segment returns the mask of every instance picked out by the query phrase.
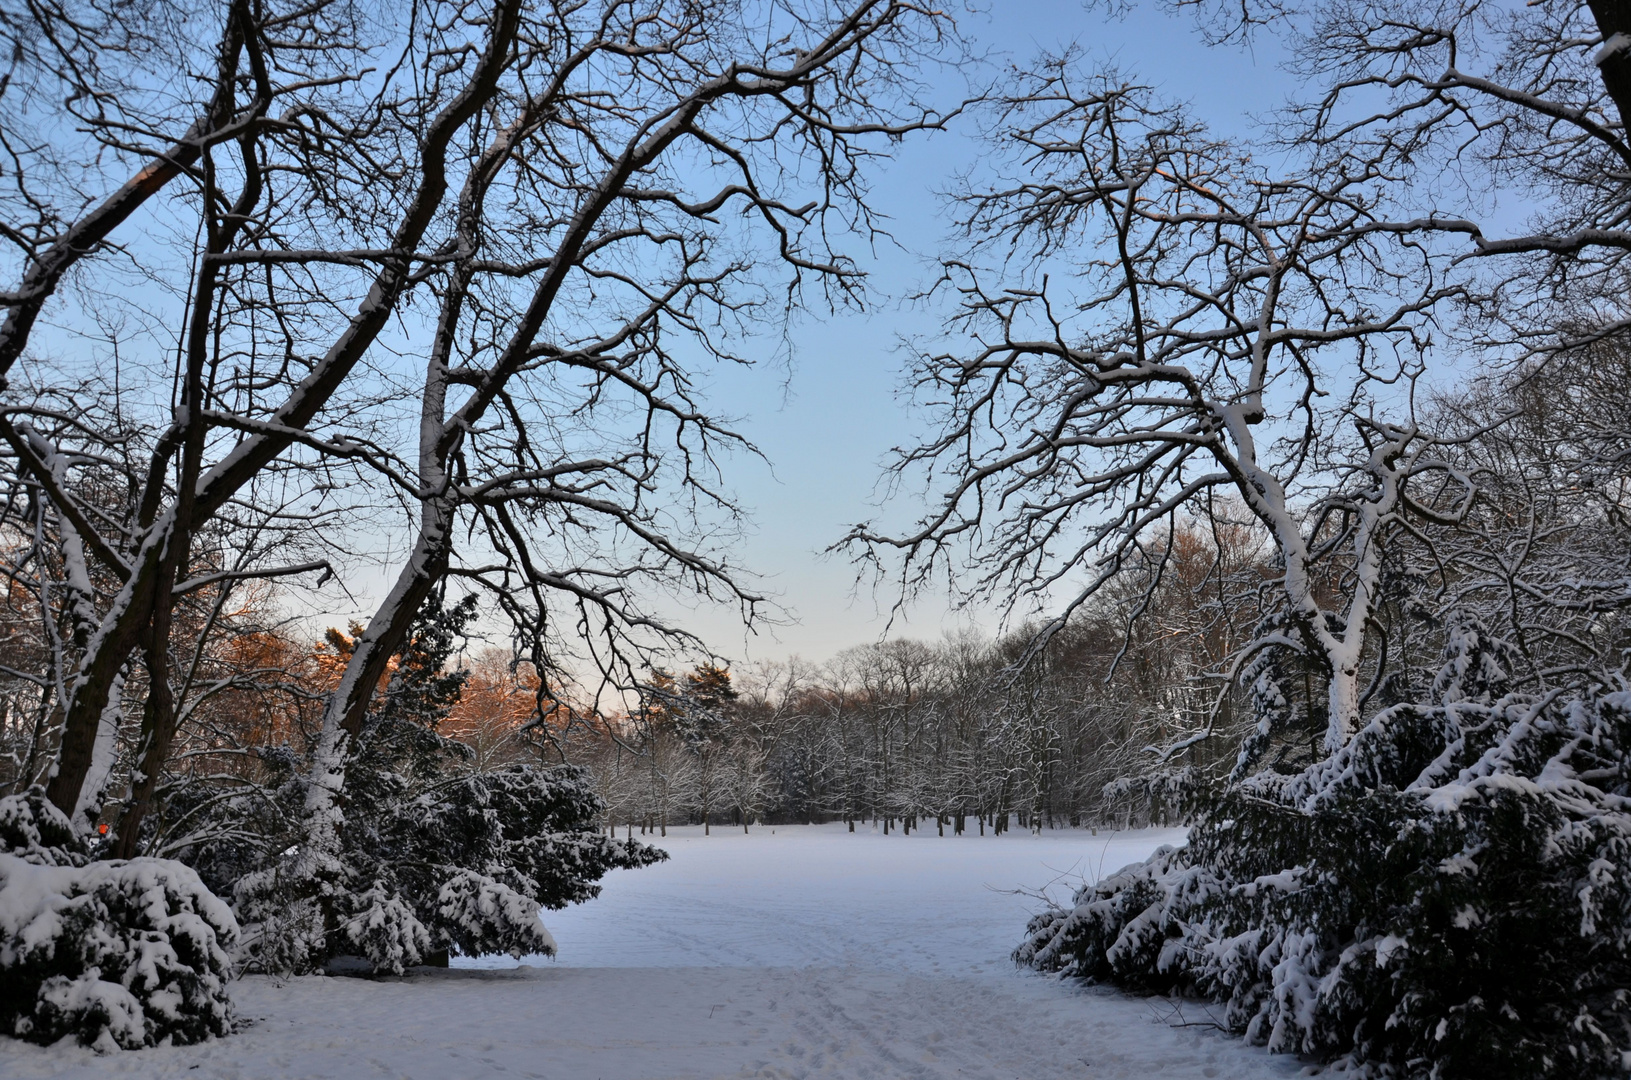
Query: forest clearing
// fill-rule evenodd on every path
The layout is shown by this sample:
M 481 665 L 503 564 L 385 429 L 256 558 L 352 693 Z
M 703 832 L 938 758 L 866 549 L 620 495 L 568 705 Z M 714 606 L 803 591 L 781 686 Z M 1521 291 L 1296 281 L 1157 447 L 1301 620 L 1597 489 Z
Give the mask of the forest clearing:
M 428 973 L 377 982 L 315 976 L 278 983 L 250 976 L 234 991 L 248 1026 L 232 1039 L 105 1060 L 82 1048 L 0 1044 L 0 1073 L 10 1078 L 171 1077 L 191 1071 L 246 1080 L 381 1076 L 418 1080 L 486 1076 L 652 1080 L 691 1078 L 785 1078 L 968 1077 L 980 1080 L 1080 1076 L 1242 1079 L 1298 1075 L 1302 1064 L 1229 1039 L 1213 1028 L 1178 1026 L 1174 1009 L 1017 971 L 1006 956 L 1035 900 L 1006 890 L 1040 887 L 1101 858 L 1110 870 L 1144 857 L 1156 844 L 1182 841 L 1182 829 L 1091 836 L 1086 829 L 957 838 L 851 835 L 841 826 L 792 826 L 702 836 L 699 826 L 670 830 L 671 862 L 647 870 L 613 872 L 600 899 L 548 918 L 560 955 Z M 1182 1021 L 1205 1020 L 1204 1009 L 1185 1004 Z
M 1246 1076 L 1303 1068 L 1370 1080 L 1625 1080 L 1631 1054 L 1631 0 L 233 0 L 0 0 L 0 1058 L 8 1072 L 289 1074 L 530 1072 L 552 1076 Z

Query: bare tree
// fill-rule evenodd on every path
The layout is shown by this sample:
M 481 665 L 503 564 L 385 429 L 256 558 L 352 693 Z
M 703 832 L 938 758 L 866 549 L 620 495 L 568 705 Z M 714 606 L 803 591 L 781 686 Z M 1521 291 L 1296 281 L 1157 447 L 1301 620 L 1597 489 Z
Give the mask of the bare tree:
M 660 640 L 679 633 L 643 606 L 651 588 L 698 590 L 754 610 L 760 601 L 687 527 L 730 517 L 714 456 L 737 439 L 707 416 L 693 391 L 689 355 L 736 361 L 734 332 L 818 289 L 836 303 L 859 295 L 859 275 L 828 240 L 871 223 L 864 201 L 865 142 L 939 123 L 913 100 L 905 65 L 941 40 L 941 16 L 896 0 L 749 5 L 632 0 L 527 6 L 516 2 L 282 5 L 243 0 L 223 9 L 160 5 L 147 23 L 130 23 L 122 7 L 34 8 L 5 17 L 14 45 L 0 134 L 21 156 L 4 203 L 17 280 L 0 333 L 0 374 L 10 381 L 0 427 L 12 479 L 8 526 L 47 622 L 69 630 L 49 659 L 56 695 L 50 799 L 72 812 L 93 772 L 104 713 L 133 663 L 148 680 L 134 785 L 119 831 L 119 851 L 130 852 L 183 716 L 174 685 L 190 651 L 177 606 L 219 584 L 331 573 L 354 543 L 319 525 L 330 512 L 403 544 L 395 580 L 358 638 L 324 712 L 307 807 L 320 860 L 344 783 L 347 746 L 422 603 L 449 578 L 490 592 L 513 623 L 542 688 L 554 685 L 576 644 L 605 673 L 629 686 Z M 53 146 L 31 139 L 19 96 L 65 100 L 84 138 Z M 202 554 L 216 535 L 236 557 L 212 565 Z
M 1232 681 L 1265 649 L 1286 648 L 1313 663 L 1324 686 L 1325 748 L 1340 748 L 1356 728 L 1387 660 L 1373 635 L 1385 602 L 1388 554 L 1464 525 L 1480 490 L 1462 447 L 1507 417 L 1487 413 L 1480 424 L 1444 424 L 1421 405 L 1468 360 L 1545 381 L 1549 359 L 1622 335 L 1626 152 L 1619 91 L 1627 54 L 1618 8 L 1543 2 L 1501 15 L 1478 4 L 1334 3 L 1309 8 L 1194 5 L 1225 39 L 1271 23 L 1288 33 L 1292 68 L 1316 92 L 1288 108 L 1263 144 L 1225 141 L 1115 70 L 1084 74 L 1078 55 L 1053 57 L 1019 77 L 992 117 L 993 174 L 957 193 L 959 247 L 936 290 L 956 295 L 971 351 L 924 352 L 916 386 L 942 421 L 937 436 L 900 452 L 900 472 L 930 477 L 939 507 L 903 536 L 856 528 L 849 541 L 867 556 L 899 550 L 908 589 L 967 560 L 977 592 L 1057 609 L 1040 642 L 1130 566 L 1154 566 L 1159 584 L 1181 516 L 1259 529 L 1275 553 L 1278 614 L 1232 651 L 1219 672 Z M 1497 239 L 1475 219 L 1493 187 L 1539 206 L 1534 233 Z

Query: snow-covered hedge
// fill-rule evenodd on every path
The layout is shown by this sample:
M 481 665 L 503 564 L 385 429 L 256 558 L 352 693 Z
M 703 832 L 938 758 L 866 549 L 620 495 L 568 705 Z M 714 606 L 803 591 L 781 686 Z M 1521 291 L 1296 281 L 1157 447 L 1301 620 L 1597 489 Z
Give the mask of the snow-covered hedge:
M 1274 1050 L 1361 1061 L 1378 1076 L 1583 1078 L 1624 1074 L 1631 1066 L 1631 692 L 1622 685 L 1568 700 L 1509 696 L 1496 701 L 1396 706 L 1379 715 L 1342 750 L 1297 776 L 1261 773 L 1234 785 L 1202 813 L 1185 849 L 1168 849 L 1078 892 L 1073 905 L 1034 918 L 1015 959 L 1027 965 L 1147 990 L 1192 992 L 1222 1002 L 1229 1027 Z
M 196 1042 L 229 1031 L 232 1024 L 227 953 L 238 931 L 231 912 L 186 865 L 160 859 L 92 862 L 73 834 L 69 821 L 36 790 L 0 799 L 0 1030 L 46 1044 L 68 1037 L 101 1050 Z

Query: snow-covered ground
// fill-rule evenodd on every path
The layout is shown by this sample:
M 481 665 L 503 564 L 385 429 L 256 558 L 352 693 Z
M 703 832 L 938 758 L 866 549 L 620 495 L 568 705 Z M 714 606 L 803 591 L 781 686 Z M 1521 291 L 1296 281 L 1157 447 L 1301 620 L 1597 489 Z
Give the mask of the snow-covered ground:
M 551 1080 L 657 1080 L 661 1078 L 984 1078 L 1009 1080 L 1144 1078 L 1255 1078 L 1296 1075 L 1302 1067 L 1216 1033 L 1198 1006 L 1144 1001 L 1016 970 L 1007 958 L 1041 889 L 1064 900 L 1074 880 L 1112 871 L 1183 835 L 1179 829 L 1092 836 L 1084 831 L 954 837 L 847 834 L 841 825 L 731 831 L 669 830 L 670 862 L 650 869 L 613 873 L 598 901 L 545 918 L 561 949 L 558 960 L 482 965 L 380 981 L 333 978 L 245 979 L 234 990 L 245 1031 L 216 1043 L 99 1057 L 74 1047 L 43 1049 L 0 1038 L 0 1077 L 426 1078 L 541 1077 Z

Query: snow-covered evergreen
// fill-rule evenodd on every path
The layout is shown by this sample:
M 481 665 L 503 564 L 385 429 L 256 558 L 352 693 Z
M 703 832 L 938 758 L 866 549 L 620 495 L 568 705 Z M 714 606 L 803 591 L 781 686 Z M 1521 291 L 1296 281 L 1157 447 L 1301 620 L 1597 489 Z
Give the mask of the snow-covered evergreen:
M 1072 906 L 1035 917 L 1015 959 L 1032 966 L 1149 990 L 1187 992 L 1225 1002 L 1228 1026 L 1271 1049 L 1365 1062 L 1381 1076 L 1451 1078 L 1501 1075 L 1566 1078 L 1620 1075 L 1631 1065 L 1631 689 L 1618 680 L 1577 696 L 1451 694 L 1438 704 L 1394 706 L 1375 716 L 1343 749 L 1295 776 L 1265 771 L 1233 786 L 1202 808 L 1187 847 L 1167 849 L 1079 891 Z M 1490 650 L 1476 645 L 1472 633 L 1454 633 L 1442 688 L 1494 668 Z
M 46 1044 L 69 1037 L 103 1051 L 195 1042 L 230 1031 L 234 1018 L 227 988 L 231 969 L 228 953 L 238 929 L 229 907 L 205 888 L 193 870 L 169 859 L 92 860 L 67 819 L 36 787 L 21 795 L 0 798 L 0 1031 Z
M 385 692 L 357 740 L 347 772 L 345 812 L 336 829 L 337 850 L 313 852 L 303 816 L 307 770 L 301 756 L 283 748 L 263 756 L 272 778 L 264 791 L 200 807 L 201 814 L 218 816 L 182 854 L 222 896 L 231 896 L 245 927 L 243 961 L 252 969 L 285 972 L 313 971 L 337 961 L 393 974 L 452 951 L 463 955 L 553 953 L 554 943 L 539 921 L 540 908 L 556 909 L 595 897 L 598 881 L 610 868 L 648 866 L 666 855 L 639 842 L 613 840 L 599 829 L 604 808 L 586 768 L 514 764 L 486 773 L 473 769 L 470 748 L 436 729 L 459 698 L 468 673 L 450 666 L 474 606 L 465 602 L 445 610 L 434 603 L 423 612 Z

